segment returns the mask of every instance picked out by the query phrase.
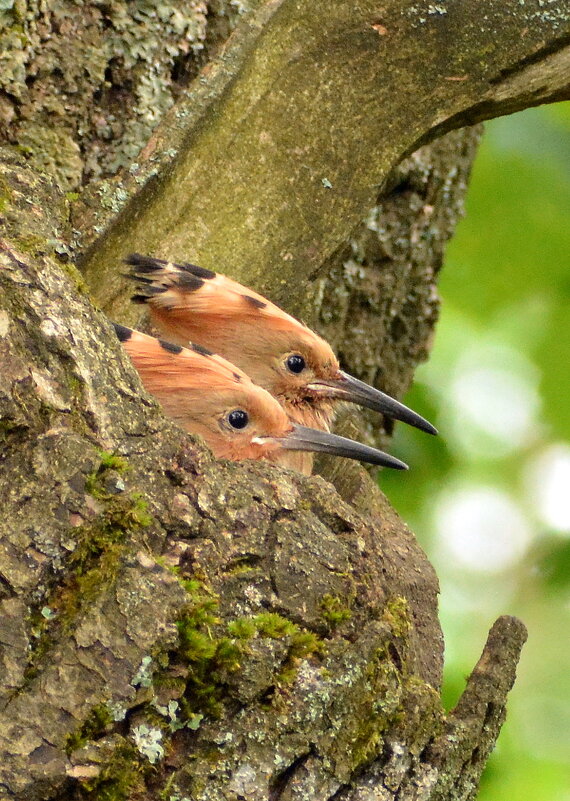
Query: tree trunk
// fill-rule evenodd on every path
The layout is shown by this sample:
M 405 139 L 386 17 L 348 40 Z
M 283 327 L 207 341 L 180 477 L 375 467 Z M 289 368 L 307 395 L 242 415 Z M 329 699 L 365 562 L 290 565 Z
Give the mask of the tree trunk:
M 305 478 L 271 465 L 216 462 L 200 442 L 182 435 L 145 393 L 104 316 L 88 298 L 120 322 L 140 323 L 120 274 L 120 260 L 132 249 L 197 262 L 253 284 L 324 331 L 350 370 L 394 394 L 404 392 L 419 361 L 427 357 L 437 313 L 436 277 L 461 206 L 479 131 L 457 130 L 427 145 L 440 134 L 481 119 L 568 95 L 570 26 L 561 3 L 464 2 L 460 8 L 392 1 L 385 5 L 281 1 L 153 6 L 149 4 L 22 5 L 18 1 L 1 15 L 0 134 L 5 142 L 0 167 L 0 344 L 1 654 L 0 799 L 260 799 L 406 800 L 471 798 L 500 727 L 525 631 L 512 617 L 497 621 L 457 708 L 445 716 L 439 699 L 443 646 L 437 614 L 437 580 L 422 550 L 363 469 L 323 467 L 336 489 L 321 477 Z M 359 422 L 361 435 L 378 436 L 366 421 Z

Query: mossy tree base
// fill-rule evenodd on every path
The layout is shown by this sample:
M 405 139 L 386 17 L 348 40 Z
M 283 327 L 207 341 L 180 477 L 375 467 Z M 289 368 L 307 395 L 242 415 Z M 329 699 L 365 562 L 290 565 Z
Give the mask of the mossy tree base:
M 362 470 L 342 485 L 346 504 L 322 477 L 306 478 L 267 464 L 217 463 L 199 443 L 182 435 L 147 397 L 104 316 L 94 311 L 73 274 L 65 274 L 55 253 L 60 195 L 47 181 L 31 179 L 20 164 L 4 165 L 3 178 L 12 191 L 13 233 L 0 249 L 2 372 L 0 376 L 2 479 L 2 702 L 0 721 L 0 783 L 3 798 L 30 801 L 42 799 L 229 799 L 374 798 L 416 798 L 420 786 L 430 798 L 469 798 L 500 726 L 523 635 L 520 623 L 502 621 L 469 685 L 463 711 L 445 718 L 438 695 L 443 649 L 437 614 L 437 580 L 421 549 Z M 53 246 L 24 252 L 17 241 L 35 226 Z

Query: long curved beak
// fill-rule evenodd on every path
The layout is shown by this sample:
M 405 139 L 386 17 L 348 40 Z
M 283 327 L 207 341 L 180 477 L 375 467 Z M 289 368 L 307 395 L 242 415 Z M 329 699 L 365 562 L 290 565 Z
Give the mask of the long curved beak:
M 318 452 L 359 460 L 368 463 L 401 470 L 405 470 L 409 467 L 403 462 L 379 450 L 343 437 L 323 431 L 299 425 L 294 423 L 292 431 L 283 437 L 272 438 L 284 449 Z
M 318 380 L 309 385 L 310 389 L 322 395 L 357 404 L 381 413 L 390 418 L 401 421 L 433 435 L 438 433 L 437 429 L 424 418 L 398 401 L 343 371 L 339 371 L 341 377 L 337 379 Z

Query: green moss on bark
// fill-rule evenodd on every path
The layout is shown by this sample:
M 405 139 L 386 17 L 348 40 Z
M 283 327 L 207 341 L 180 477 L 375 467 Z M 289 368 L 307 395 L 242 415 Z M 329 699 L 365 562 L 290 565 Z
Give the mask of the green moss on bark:
M 145 791 L 145 778 L 151 773 L 152 768 L 148 762 L 142 759 L 135 746 L 129 741 L 122 739 L 113 752 L 108 762 L 102 769 L 100 775 L 94 779 L 81 781 L 76 786 L 72 798 L 76 801 L 132 801 Z
M 332 631 L 344 622 L 350 620 L 352 616 L 350 605 L 343 602 L 340 597 L 329 594 L 325 594 L 321 600 L 322 617 Z
M 95 706 L 80 728 L 68 736 L 66 740 L 66 752 L 69 754 L 81 747 L 91 740 L 102 735 L 105 730 L 113 721 L 112 715 L 107 705 L 103 703 Z
M 36 675 L 39 666 L 57 639 L 66 635 L 79 615 L 93 604 L 96 598 L 116 580 L 129 538 L 150 524 L 152 520 L 146 509 L 146 503 L 136 492 L 118 496 L 111 495 L 102 483 L 110 471 L 125 471 L 127 466 L 124 460 L 111 454 L 102 453 L 101 464 L 86 479 L 86 489 L 103 507 L 95 519 L 74 529 L 75 546 L 68 560 L 68 569 L 64 583 L 57 585 L 43 604 L 43 609 L 50 610 L 49 616 L 37 610 L 31 613 L 29 624 L 36 641 L 30 656 L 26 677 L 28 681 Z
M 400 596 L 389 599 L 382 613 L 382 620 L 388 624 L 394 636 L 400 638 L 404 638 L 409 635 L 411 628 L 411 623 L 409 613 L 409 608 L 407 600 Z

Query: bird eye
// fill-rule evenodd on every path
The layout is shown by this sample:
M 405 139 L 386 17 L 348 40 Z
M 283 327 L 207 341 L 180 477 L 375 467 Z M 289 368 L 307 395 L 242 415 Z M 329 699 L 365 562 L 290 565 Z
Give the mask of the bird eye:
M 296 374 L 301 373 L 305 369 L 306 365 L 305 359 L 301 355 L 297 354 L 292 354 L 287 358 L 286 363 L 287 368 L 292 372 Z
M 241 409 L 236 409 L 228 413 L 227 418 L 228 422 L 232 428 L 240 430 L 246 427 L 249 421 L 249 416 L 247 412 Z

